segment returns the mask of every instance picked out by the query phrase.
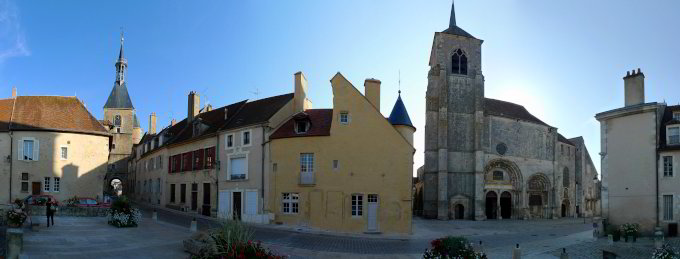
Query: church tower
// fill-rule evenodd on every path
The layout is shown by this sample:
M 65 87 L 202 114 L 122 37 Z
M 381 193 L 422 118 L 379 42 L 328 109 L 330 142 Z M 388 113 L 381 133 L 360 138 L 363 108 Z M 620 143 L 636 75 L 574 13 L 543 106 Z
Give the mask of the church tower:
M 464 219 L 484 219 L 483 200 L 474 197 L 483 197 L 484 193 L 475 182 L 483 182 L 483 164 L 482 133 L 484 129 L 484 79 L 481 67 L 481 46 L 483 42 L 457 26 L 454 7 L 452 3 L 449 25 L 445 30 L 435 33 L 429 61 L 428 85 L 426 95 L 426 105 L 424 185 L 423 204 L 424 216 L 431 218 L 446 219 L 453 218 L 452 199 L 464 207 Z
M 113 88 L 104 107 L 104 122 L 109 125 L 110 132 L 113 136 L 110 149 L 109 158 L 109 174 L 123 174 L 127 172 L 127 160 L 131 153 L 133 145 L 139 143 L 142 131 L 132 103 L 127 90 L 126 83 L 127 60 L 125 59 L 123 45 L 124 39 L 121 33 L 120 49 L 119 56 L 115 64 L 116 70 L 116 76 Z M 110 180 L 108 176 L 106 180 Z

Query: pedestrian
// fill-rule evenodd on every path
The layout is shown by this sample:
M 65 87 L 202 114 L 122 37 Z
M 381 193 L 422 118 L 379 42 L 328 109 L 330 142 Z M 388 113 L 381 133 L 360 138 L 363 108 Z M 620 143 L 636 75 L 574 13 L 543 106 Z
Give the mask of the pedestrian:
M 54 202 L 53 203 L 52 198 L 48 198 L 48 200 L 46 204 L 46 209 L 47 223 L 47 227 L 51 226 L 50 225 L 50 218 L 52 222 L 52 226 L 54 226 L 54 214 L 56 211 L 56 202 Z

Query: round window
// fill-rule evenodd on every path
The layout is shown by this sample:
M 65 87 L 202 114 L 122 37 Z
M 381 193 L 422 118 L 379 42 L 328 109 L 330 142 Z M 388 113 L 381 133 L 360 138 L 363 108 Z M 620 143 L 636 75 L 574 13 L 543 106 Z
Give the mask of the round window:
M 496 149 L 497 153 L 501 155 L 504 155 L 506 153 L 507 149 L 507 148 L 506 144 L 505 144 L 501 142 L 502 143 L 497 144 Z

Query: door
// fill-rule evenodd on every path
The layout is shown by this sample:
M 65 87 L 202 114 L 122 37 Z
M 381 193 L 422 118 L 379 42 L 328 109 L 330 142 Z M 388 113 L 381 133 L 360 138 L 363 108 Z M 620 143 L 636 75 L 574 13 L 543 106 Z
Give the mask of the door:
M 191 209 L 192 211 L 196 211 L 197 210 L 198 188 L 198 184 L 194 183 L 191 188 L 192 188 L 191 199 Z
M 209 183 L 204 183 L 203 186 L 203 198 L 202 215 L 209 216 L 211 216 L 211 184 Z
M 229 215 L 230 215 L 229 211 L 230 207 L 230 200 L 231 196 L 229 191 L 220 191 L 219 194 L 219 200 L 218 198 L 219 203 L 218 207 L 219 211 L 219 213 L 218 217 L 228 219 L 230 219 Z
M 232 202 L 233 206 L 232 211 L 233 214 L 232 219 L 237 220 L 241 220 L 242 209 L 241 196 L 242 192 L 233 192 L 232 195 Z
M 457 204 L 455 207 L 455 219 L 464 219 L 464 206 L 461 204 Z
M 257 203 L 258 199 L 257 195 L 257 191 L 246 191 L 245 208 L 244 207 L 245 214 L 250 215 L 256 215 L 257 213 Z
M 39 195 L 41 192 L 41 183 L 39 182 L 32 182 L 32 194 L 35 195 Z
M 378 199 L 378 195 L 376 194 L 368 194 L 368 208 L 367 215 L 368 221 L 367 230 L 370 232 L 374 232 L 378 231 L 378 226 L 377 222 L 378 216 L 378 210 L 379 206 Z
M 489 191 L 486 196 L 485 204 L 486 210 L 486 215 L 487 219 L 496 219 L 497 217 L 497 195 L 494 191 Z
M 510 193 L 506 191 L 502 193 L 500 198 L 501 216 L 503 219 L 507 219 L 511 218 L 512 204 L 512 197 Z

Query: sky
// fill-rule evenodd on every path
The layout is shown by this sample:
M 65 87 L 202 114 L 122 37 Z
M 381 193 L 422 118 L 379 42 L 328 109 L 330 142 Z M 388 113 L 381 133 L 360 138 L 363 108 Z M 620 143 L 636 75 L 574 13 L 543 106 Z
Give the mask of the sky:
M 187 116 L 187 95 L 191 90 L 199 92 L 201 103 L 219 107 L 245 99 L 253 100 L 293 92 L 293 74 L 302 70 L 309 82 L 308 95 L 315 108 L 332 108 L 332 94 L 329 79 L 339 71 L 362 92 L 365 78 L 381 79 L 381 112 L 388 117 L 400 87 L 405 105 L 416 128 L 415 139 L 414 171 L 423 164 L 423 149 L 428 60 L 434 33 L 448 28 L 451 0 L 423 1 L 396 0 L 388 1 L 316 1 L 312 0 L 286 1 L 26 1 L 0 0 L 0 90 L 0 96 L 11 96 L 11 87 L 16 85 L 19 95 L 47 95 L 78 96 L 96 118 L 102 118 L 104 105 L 115 80 L 115 63 L 120 45 L 120 33 L 124 31 L 125 54 L 128 61 L 127 86 L 142 126 L 146 131 L 150 112 L 157 112 L 159 128 L 167 126 L 172 118 L 180 120 Z M 486 97 L 519 103 L 568 138 L 583 136 L 599 172 L 599 123 L 593 118 L 596 113 L 623 106 L 623 77 L 627 71 L 640 68 L 645 75 L 645 100 L 680 104 L 680 15 L 680 0 L 632 1 L 457 0 L 456 5 L 457 25 L 482 41 L 482 63 Z

